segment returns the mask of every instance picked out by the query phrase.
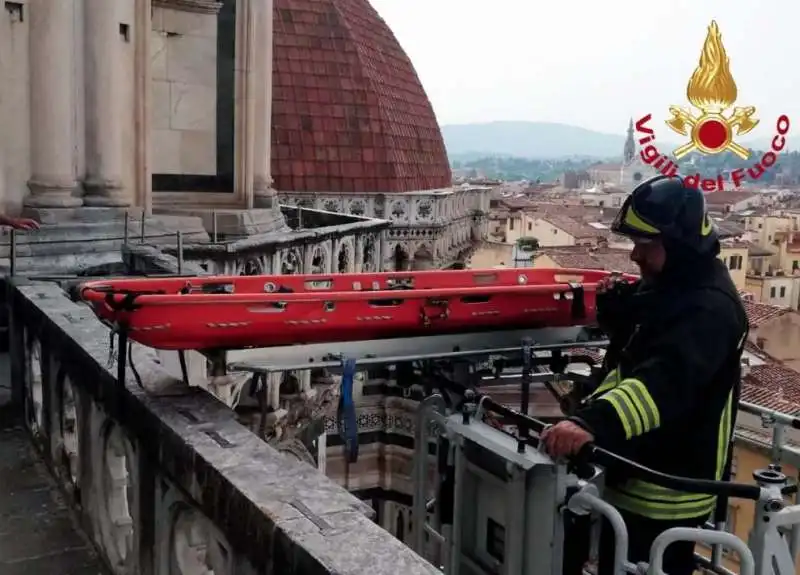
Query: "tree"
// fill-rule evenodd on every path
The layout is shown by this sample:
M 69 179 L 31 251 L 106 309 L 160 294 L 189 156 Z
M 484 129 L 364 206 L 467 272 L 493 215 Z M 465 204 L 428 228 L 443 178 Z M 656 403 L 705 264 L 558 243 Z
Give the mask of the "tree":
M 518 248 L 522 251 L 529 252 L 539 249 L 539 240 L 534 237 L 522 237 L 517 240 L 516 244 Z

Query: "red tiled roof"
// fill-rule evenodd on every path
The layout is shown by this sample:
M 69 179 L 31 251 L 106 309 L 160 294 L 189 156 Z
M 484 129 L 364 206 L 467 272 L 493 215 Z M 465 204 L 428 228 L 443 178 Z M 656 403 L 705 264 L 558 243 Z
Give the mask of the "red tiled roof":
M 713 205 L 718 206 L 731 205 L 751 198 L 757 195 L 756 193 L 741 191 L 724 190 L 705 194 L 706 205 Z
M 388 26 L 366 0 L 274 0 L 274 51 L 272 131 L 272 174 L 277 190 L 352 193 L 375 192 L 389 193 L 444 188 L 451 185 L 451 173 L 441 133 L 431 105 L 412 64 Z
M 743 301 L 743 302 L 751 328 L 755 328 L 771 320 L 791 312 L 790 308 L 750 301 Z
M 748 375 L 743 378 L 741 400 L 763 407 L 789 414 L 800 412 L 800 373 L 776 362 L 751 367 Z
M 601 248 L 591 249 L 585 246 L 567 246 L 569 247 L 541 248 L 536 253 L 548 256 L 557 265 L 564 268 L 599 269 L 611 271 L 619 271 L 639 275 L 639 269 L 630 259 L 629 250 L 625 250 L 609 248 Z
M 594 238 L 608 238 L 610 234 L 609 229 L 595 228 L 582 221 L 566 215 L 551 213 L 542 216 L 541 219 L 562 230 L 577 239 Z

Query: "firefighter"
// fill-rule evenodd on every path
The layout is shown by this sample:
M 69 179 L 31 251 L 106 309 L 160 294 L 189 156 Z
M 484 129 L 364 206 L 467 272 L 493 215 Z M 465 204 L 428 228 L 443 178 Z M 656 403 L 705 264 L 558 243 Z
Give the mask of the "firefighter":
M 640 280 L 630 284 L 609 277 L 598 286 L 598 322 L 611 338 L 597 385 L 571 416 L 545 430 L 542 436 L 544 449 L 555 458 L 574 455 L 589 441 L 652 469 L 679 476 L 718 480 L 724 478 L 737 408 L 740 379 L 740 360 L 748 328 L 746 315 L 737 291 L 723 262 L 718 257 L 720 247 L 716 229 L 706 211 L 703 193 L 685 185 L 680 177 L 660 176 L 639 184 L 626 200 L 612 226 L 613 231 L 633 240 L 632 260 L 641 269 Z M 700 527 L 716 509 L 714 496 L 676 491 L 630 476 L 626 468 L 607 468 L 605 498 L 619 510 L 628 526 L 630 562 L 648 562 L 651 543 L 664 530 L 678 526 Z M 671 575 L 690 575 L 694 570 L 694 543 L 682 542 L 668 546 L 663 569 Z M 607 524 L 602 530 L 600 549 L 600 575 L 612 574 L 614 536 Z M 581 566 L 572 552 L 566 554 L 565 572 Z

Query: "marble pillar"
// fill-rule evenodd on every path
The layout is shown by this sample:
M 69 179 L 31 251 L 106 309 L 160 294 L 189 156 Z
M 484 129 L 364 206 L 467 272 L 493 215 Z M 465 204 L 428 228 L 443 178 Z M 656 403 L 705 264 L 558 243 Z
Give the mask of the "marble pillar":
M 253 162 L 255 123 L 255 101 L 254 62 L 256 58 L 255 46 L 257 33 L 256 24 L 256 3 L 264 0 L 236 0 L 235 95 L 235 142 L 234 146 L 235 168 L 235 196 L 247 208 L 253 208 Z
M 317 439 L 317 468 L 322 474 L 326 474 L 327 452 L 327 433 L 323 432 Z
M 75 0 L 29 0 L 30 106 L 31 146 L 31 177 L 28 183 L 30 194 L 24 201 L 25 207 L 38 208 L 67 208 L 80 206 L 84 202 L 74 194 L 77 186 L 73 153 L 76 143 L 76 128 L 73 116 L 75 103 L 73 22 L 75 15 Z
M 383 230 L 380 234 L 378 239 L 377 254 L 377 272 L 390 271 L 391 266 L 388 265 L 388 257 L 389 259 L 387 240 L 388 230 Z
M 281 385 L 283 380 L 284 372 L 272 372 L 267 375 L 267 405 L 275 410 L 280 409 L 280 397 Z
M 121 207 L 131 205 L 122 185 L 122 120 L 124 111 L 120 109 L 122 84 L 119 79 L 127 72 L 123 67 L 119 29 L 120 17 L 118 13 L 119 2 L 111 0 L 85 0 L 85 38 L 87 139 L 86 146 L 87 172 L 84 184 L 85 192 L 84 203 L 89 206 Z
M 357 235 L 355 241 L 355 246 L 354 263 L 354 267 L 353 271 L 356 273 L 362 273 L 364 266 L 364 256 L 365 236 L 361 235 Z
M 273 0 L 250 0 L 258 4 L 255 9 L 258 45 L 255 51 L 253 76 L 255 87 L 254 93 L 255 103 L 255 119 L 253 180 L 254 208 L 270 208 L 277 207 L 277 199 L 275 191 L 272 187 L 271 168 L 271 126 L 272 104 L 273 42 Z

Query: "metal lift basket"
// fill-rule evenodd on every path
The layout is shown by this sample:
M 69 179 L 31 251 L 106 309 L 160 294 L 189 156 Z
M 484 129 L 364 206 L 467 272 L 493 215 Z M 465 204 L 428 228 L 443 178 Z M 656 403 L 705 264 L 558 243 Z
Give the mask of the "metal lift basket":
M 330 343 L 480 331 L 494 329 L 526 329 L 588 325 L 594 323 L 596 283 L 610 273 L 599 270 L 563 269 L 511 269 L 501 270 L 431 271 L 396 273 L 309 275 L 237 276 L 103 280 L 84 283 L 78 292 L 101 319 L 125 330 L 130 339 L 153 348 L 172 350 L 234 349 L 316 343 Z

